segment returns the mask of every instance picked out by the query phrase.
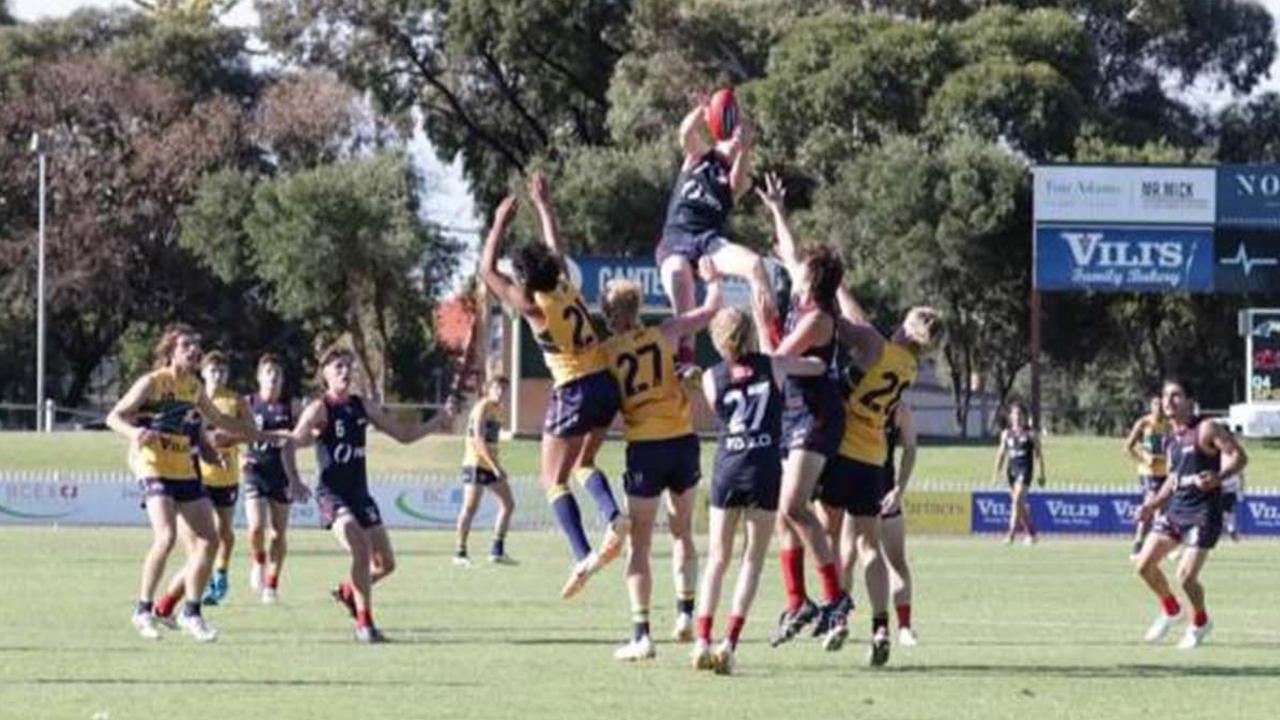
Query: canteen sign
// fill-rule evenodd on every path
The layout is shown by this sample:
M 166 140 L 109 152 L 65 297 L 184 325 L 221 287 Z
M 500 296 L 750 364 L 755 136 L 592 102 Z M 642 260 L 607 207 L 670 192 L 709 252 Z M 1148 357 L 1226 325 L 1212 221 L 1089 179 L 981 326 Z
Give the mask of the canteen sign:
M 1107 292 L 1147 291 L 1152 292 L 1188 291 L 1202 292 L 1212 290 L 1214 277 L 1214 248 L 1212 231 L 1208 228 L 1098 228 L 1083 226 L 1042 226 L 1036 231 L 1036 287 L 1042 290 L 1089 290 Z
M 1210 226 L 1216 221 L 1216 170 L 1207 167 L 1111 166 L 1040 166 L 1033 169 L 1035 222 L 1106 223 L 1150 223 L 1200 225 Z

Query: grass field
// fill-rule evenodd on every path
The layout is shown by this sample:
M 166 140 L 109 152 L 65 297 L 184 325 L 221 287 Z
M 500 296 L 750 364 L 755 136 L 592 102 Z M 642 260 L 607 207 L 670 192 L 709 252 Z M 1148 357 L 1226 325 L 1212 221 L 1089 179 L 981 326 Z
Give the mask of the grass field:
M 125 469 L 126 440 L 110 432 L 89 432 L 42 434 L 10 432 L 0 434 L 0 470 L 120 471 Z M 1051 484 L 1128 485 L 1133 481 L 1133 468 L 1121 451 L 1121 439 L 1087 436 L 1052 436 L 1045 439 L 1045 455 Z M 412 446 L 399 446 L 382 434 L 370 434 L 369 468 L 375 473 L 432 472 L 452 474 L 457 471 L 463 441 L 458 437 L 433 437 Z M 974 485 L 989 484 L 995 446 L 979 444 L 952 445 L 928 444 L 920 450 L 916 476 L 922 480 L 956 482 Z M 1280 445 L 1252 441 L 1246 444 L 1250 454 L 1249 481 L 1252 487 L 1280 487 Z M 537 468 L 537 441 L 519 439 L 501 444 L 506 468 L 514 475 L 535 475 Z M 613 478 L 620 474 L 623 463 L 623 442 L 606 442 L 599 463 Z M 704 477 L 710 472 L 714 447 L 708 443 L 703 451 Z M 310 450 L 298 454 L 304 471 L 314 467 Z
M 1124 541 L 1051 541 L 1029 549 L 980 539 L 920 539 L 911 546 L 917 579 L 916 620 L 922 646 L 895 650 L 888 667 L 875 671 L 863 667 L 867 615 L 860 605 L 853 619 L 856 640 L 839 654 L 825 654 L 810 640 L 770 650 L 764 641 L 782 597 L 775 563 L 767 566 L 760 604 L 747 626 L 736 677 L 696 674 L 687 667 L 686 647 L 660 642 L 657 660 L 634 667 L 614 663 L 610 651 L 627 633 L 627 611 L 620 567 L 608 568 L 577 602 L 564 603 L 556 596 L 567 562 L 562 540 L 548 533 L 521 533 L 508 542 L 519 567 L 458 570 L 449 565 L 451 538 L 447 533 L 393 532 L 401 569 L 377 590 L 377 614 L 393 645 L 357 647 L 349 639 L 349 621 L 324 592 L 345 566 L 330 537 L 314 529 L 298 532 L 278 607 L 252 603 L 238 553 L 229 605 L 207 611 L 223 635 L 215 645 L 200 646 L 175 633 L 157 643 L 138 640 L 127 623 L 140 559 L 149 539 L 145 529 L 38 529 L 0 528 L 0 567 L 6 586 L 0 597 L 0 717 L 112 719 L 165 717 L 246 718 L 747 718 L 1080 718 L 1120 720 L 1170 711 L 1186 718 L 1224 712 L 1234 718 L 1273 718 L 1280 695 L 1280 622 L 1275 614 L 1275 544 L 1251 543 L 1222 547 L 1205 571 L 1217 629 L 1209 644 L 1192 653 L 1139 642 L 1155 606 L 1129 569 Z M 664 639 L 671 620 L 669 567 L 666 555 L 655 560 L 655 629 Z

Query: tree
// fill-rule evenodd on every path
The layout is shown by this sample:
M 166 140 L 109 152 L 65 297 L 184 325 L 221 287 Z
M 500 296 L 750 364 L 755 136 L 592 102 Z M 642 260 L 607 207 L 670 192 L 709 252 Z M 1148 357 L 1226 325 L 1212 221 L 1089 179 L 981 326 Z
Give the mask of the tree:
M 942 348 L 956 404 L 955 421 L 964 433 L 974 386 L 971 380 L 983 373 L 990 376 L 1002 400 L 1011 390 L 1017 373 L 1028 362 L 1025 302 L 1030 290 L 1029 260 L 1030 181 L 1024 166 L 997 145 L 972 136 L 955 136 L 938 148 L 906 136 L 895 136 L 843 168 L 837 182 L 818 191 L 809 224 L 815 240 L 841 248 L 856 282 L 888 283 L 888 294 L 899 298 L 895 321 L 910 304 L 930 303 L 942 310 L 947 334 Z
M 17 80 L 15 90 L 0 107 L 0 135 L 17 140 L 39 130 L 55 153 L 49 172 L 48 290 L 51 348 L 66 364 L 71 378 L 59 398 L 74 404 L 83 398 L 94 370 L 133 318 L 169 318 L 188 296 L 190 261 L 175 246 L 177 210 L 205 172 L 235 155 L 239 110 L 223 100 L 188 103 L 167 80 L 131 72 L 118 63 L 92 58 L 31 65 Z M 9 278 L 6 289 L 9 302 L 29 302 L 33 295 L 35 201 L 35 164 L 22 155 L 25 143 L 5 143 L 0 193 L 11 199 L 0 212 L 0 256 L 7 267 L 25 269 Z
M 1218 118 L 1218 161 L 1229 163 L 1254 163 L 1275 162 L 1280 156 L 1280 94 L 1268 92 L 1244 102 L 1229 106 L 1223 109 Z
M 249 250 L 246 264 L 269 291 L 269 304 L 284 317 L 303 323 L 313 335 L 333 339 L 349 334 L 355 351 L 372 379 L 372 392 L 382 398 L 389 378 L 388 353 L 396 338 L 423 331 L 418 322 L 428 316 L 427 299 L 437 293 L 453 270 L 454 247 L 435 230 L 421 221 L 417 214 L 414 180 L 403 156 L 383 155 L 364 160 L 322 166 L 263 182 L 253 192 L 252 208 L 244 219 L 244 234 Z M 218 254 L 228 249 L 212 238 L 190 237 L 189 243 L 218 268 Z M 209 209 L 207 197 L 189 213 L 190 227 L 199 227 L 199 208 Z M 240 182 L 224 176 L 215 186 L 220 189 L 235 188 Z
M 339 0 L 263 0 L 258 3 L 264 38 L 272 48 L 295 62 L 330 69 L 355 86 L 371 92 L 380 110 L 408 120 L 415 112 L 438 154 L 448 162 L 460 156 L 480 207 L 488 212 L 503 195 L 509 173 L 523 171 L 540 153 L 556 154 L 571 144 L 600 144 L 606 138 L 607 86 L 615 62 L 627 50 L 627 20 L 633 4 L 625 0 L 378 0 L 355 4 Z

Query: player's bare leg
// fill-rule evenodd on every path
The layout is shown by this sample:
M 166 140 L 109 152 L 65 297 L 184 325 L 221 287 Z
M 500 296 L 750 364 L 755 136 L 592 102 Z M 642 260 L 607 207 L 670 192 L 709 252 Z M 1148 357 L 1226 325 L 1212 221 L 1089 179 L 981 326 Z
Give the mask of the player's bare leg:
M 867 592 L 872 611 L 872 636 L 869 663 L 873 666 L 882 666 L 888 661 L 890 644 L 888 628 L 889 580 L 885 559 L 881 551 L 880 518 L 876 515 L 852 517 L 855 529 L 857 557 L 863 568 Z
M 697 641 L 691 655 L 691 663 L 695 669 L 710 669 L 714 668 L 712 656 L 712 629 L 724 579 L 732 554 L 738 519 L 742 514 L 741 510 L 732 508 L 726 509 L 712 507 L 709 512 L 708 551 L 698 593 Z M 774 519 L 770 513 L 770 523 Z
M 899 634 L 899 644 L 907 646 L 913 646 L 919 643 L 911 624 L 912 579 L 905 551 L 905 522 L 902 514 L 894 517 L 881 519 L 881 548 L 888 566 L 890 580 L 891 600 L 897 615 Z
M 1160 601 L 1161 611 L 1146 633 L 1145 639 L 1149 642 L 1156 642 L 1163 638 L 1173 626 L 1183 619 L 1181 608 L 1160 566 L 1166 556 L 1178 546 L 1177 540 L 1155 532 L 1148 535 L 1136 564 L 1136 573 Z
M 152 541 L 142 565 L 137 607 L 132 618 L 132 622 L 139 635 L 147 639 L 160 639 L 155 610 L 155 593 L 165 569 L 168 557 L 177 539 L 176 506 L 171 498 L 160 496 L 146 498 L 145 505 L 153 536 Z
M 1179 560 L 1177 568 L 1177 577 L 1193 611 L 1192 621 L 1179 644 L 1179 649 L 1193 649 L 1203 643 L 1212 629 L 1212 623 L 1208 617 L 1205 599 L 1205 589 L 1198 579 L 1209 554 L 1208 550 L 1195 547 L 1188 547 Z
M 749 612 L 756 596 L 766 556 L 775 524 L 774 513 L 752 508 L 746 512 L 746 543 L 733 597 L 726 636 L 713 655 L 714 670 L 719 674 L 731 674 L 736 664 L 736 650 Z
M 672 560 L 673 586 L 676 592 L 677 614 L 672 636 L 675 641 L 683 643 L 692 642 L 694 638 L 694 622 L 693 618 L 697 580 L 697 553 L 693 538 L 693 508 L 697 495 L 696 488 L 690 488 L 679 494 L 666 493 L 667 499 L 668 524 L 672 542 Z
M 652 594 L 652 574 L 650 562 L 653 532 L 659 499 L 630 496 L 628 500 L 628 508 L 631 519 L 629 548 L 626 572 L 626 582 L 632 615 L 633 631 L 632 639 L 614 652 L 615 659 L 626 661 L 644 660 L 654 657 L 649 618 L 650 605 Z
M 251 561 L 249 576 L 251 590 L 258 591 L 263 590 L 263 580 L 265 575 L 268 552 L 267 547 L 268 528 L 271 523 L 270 501 L 263 497 L 246 498 L 245 505 L 246 518 L 248 527 L 247 536 Z
M 505 480 L 501 480 L 489 486 L 498 502 L 498 509 L 494 525 L 494 535 L 489 556 L 490 562 L 500 564 L 508 564 L 512 562 L 505 550 L 505 541 L 515 507 L 515 503 L 510 484 Z
M 483 495 L 483 487 L 477 483 L 464 483 L 462 501 L 455 527 L 455 554 L 453 560 L 455 566 L 467 568 L 471 566 L 467 548 L 472 523 L 477 512 Z
M 184 582 L 184 607 L 178 618 L 178 624 L 198 641 L 205 642 L 216 639 L 218 632 L 204 621 L 201 612 L 201 597 L 210 576 L 218 542 L 212 503 L 206 497 L 195 501 L 177 504 L 177 513 L 187 530 L 182 535 L 188 545 L 188 561 L 182 572 Z

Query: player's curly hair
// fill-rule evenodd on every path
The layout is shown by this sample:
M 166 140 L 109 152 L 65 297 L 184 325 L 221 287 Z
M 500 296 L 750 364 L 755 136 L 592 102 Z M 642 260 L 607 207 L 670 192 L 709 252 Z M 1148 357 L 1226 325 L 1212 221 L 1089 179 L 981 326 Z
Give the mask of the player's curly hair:
M 153 352 L 153 368 L 160 369 L 167 367 L 171 362 L 179 340 L 184 337 L 191 337 L 198 340 L 199 336 L 192 326 L 182 323 L 176 323 L 167 328 L 158 342 Z
M 838 314 L 837 293 L 843 280 L 844 268 L 842 260 L 830 247 L 824 244 L 815 246 L 807 250 L 802 259 L 808 274 L 810 294 L 815 303 L 825 311 L 833 315 Z
M 630 279 L 616 278 L 607 283 L 601 302 L 601 307 L 611 329 L 615 332 L 624 332 L 638 326 L 642 294 L 638 284 Z
M 725 308 L 718 311 L 710 323 L 709 330 L 712 342 L 718 353 L 727 360 L 733 362 L 750 352 L 753 346 L 754 336 L 752 324 L 747 315 L 737 308 Z
M 554 291 L 561 277 L 562 271 L 561 261 L 551 249 L 541 242 L 529 242 L 515 248 L 511 256 L 512 266 L 517 278 L 524 286 L 526 293 Z

